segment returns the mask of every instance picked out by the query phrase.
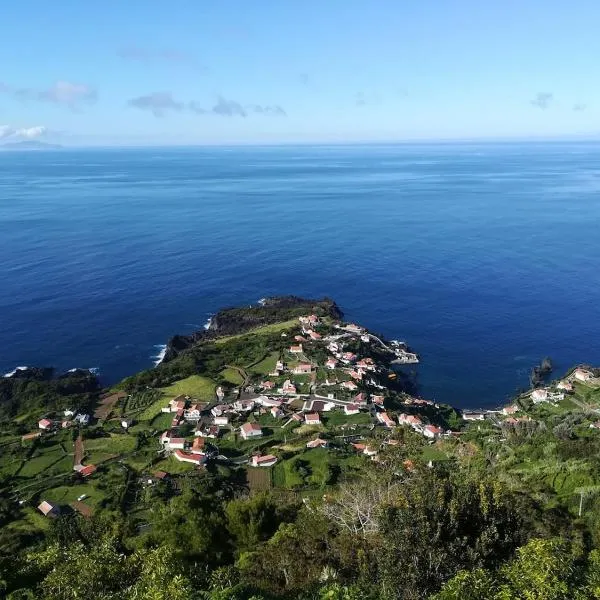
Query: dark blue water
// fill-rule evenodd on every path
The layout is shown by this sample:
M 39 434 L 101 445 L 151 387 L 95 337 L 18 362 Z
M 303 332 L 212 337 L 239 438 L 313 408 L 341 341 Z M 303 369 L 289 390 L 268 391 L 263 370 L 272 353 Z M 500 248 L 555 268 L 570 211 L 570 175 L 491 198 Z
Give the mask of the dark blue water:
M 98 367 L 105 381 L 113 381 L 148 366 L 170 334 L 198 329 L 220 306 L 251 303 L 272 293 L 335 297 L 348 316 L 389 337 L 407 340 L 423 357 L 419 373 L 423 395 L 462 406 L 496 405 L 527 380 L 528 369 L 549 354 L 560 370 L 580 361 L 600 363 L 600 144 L 556 144 L 391 146 L 91 150 L 0 154 L 0 372 L 8 371 L 19 365 L 52 365 L 61 369 Z

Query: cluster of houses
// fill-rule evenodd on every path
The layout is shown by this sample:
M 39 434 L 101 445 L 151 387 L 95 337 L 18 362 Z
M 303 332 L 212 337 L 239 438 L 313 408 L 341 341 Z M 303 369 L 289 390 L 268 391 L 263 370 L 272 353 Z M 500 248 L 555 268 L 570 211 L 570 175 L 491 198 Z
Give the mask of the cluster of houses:
M 90 415 L 86 413 L 79 413 L 69 409 L 65 409 L 63 412 L 62 418 L 52 418 L 46 417 L 39 420 L 38 425 L 39 432 L 47 431 L 48 432 L 64 428 L 70 427 L 74 425 L 87 426 L 90 421 Z M 32 434 L 27 434 L 27 438 L 38 437 L 39 433 L 38 435 Z

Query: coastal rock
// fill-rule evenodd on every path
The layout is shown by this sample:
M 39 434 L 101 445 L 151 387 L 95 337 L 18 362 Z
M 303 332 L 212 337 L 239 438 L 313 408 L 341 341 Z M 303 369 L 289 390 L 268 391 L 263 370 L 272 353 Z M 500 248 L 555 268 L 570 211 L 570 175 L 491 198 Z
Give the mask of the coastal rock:
M 48 381 L 52 379 L 54 375 L 54 369 L 50 367 L 19 367 L 13 371 L 10 375 L 5 376 L 5 379 L 19 380 Z
M 343 315 L 336 302 L 329 298 L 325 298 L 318 300 L 302 298 L 290 295 L 262 299 L 259 306 L 228 308 L 221 310 L 212 317 L 208 329 L 202 329 L 188 335 L 175 335 L 168 341 L 163 362 L 168 362 L 183 352 L 196 344 L 219 336 L 238 335 L 259 327 L 295 318 L 304 314 L 308 314 L 313 312 L 336 319 L 341 319 Z

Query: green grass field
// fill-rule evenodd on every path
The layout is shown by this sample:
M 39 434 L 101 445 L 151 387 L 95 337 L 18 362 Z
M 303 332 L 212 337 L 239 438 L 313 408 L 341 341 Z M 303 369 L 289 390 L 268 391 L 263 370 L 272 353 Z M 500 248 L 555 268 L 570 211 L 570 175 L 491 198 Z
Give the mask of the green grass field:
M 273 371 L 279 358 L 279 352 L 273 352 L 256 364 L 247 369 L 252 373 L 262 375 L 267 375 Z
M 71 486 L 61 486 L 46 490 L 42 493 L 43 499 L 57 504 L 64 505 L 77 500 L 77 498 L 84 494 L 89 497 L 83 501 L 91 507 L 96 507 L 106 496 L 96 488 L 92 481 L 87 481 L 84 483 Z
M 194 470 L 197 468 L 194 464 L 185 462 L 181 462 L 177 460 L 172 456 L 167 457 L 167 458 L 160 461 L 153 466 L 153 470 L 161 470 L 171 474 L 175 474 L 186 473 Z
M 213 380 L 198 375 L 194 375 L 176 382 L 170 386 L 162 388 L 163 396 L 167 401 L 179 395 L 187 395 L 195 399 L 209 401 L 214 399 L 216 386 Z
M 56 468 L 64 470 L 66 464 L 66 471 L 72 469 L 72 457 L 66 455 L 62 448 L 57 444 L 47 448 L 42 448 L 38 451 L 36 451 L 36 455 L 30 459 L 26 461 L 19 473 L 21 477 L 34 477 L 50 468 L 53 472 Z
M 235 385 L 240 385 L 243 383 L 243 379 L 239 372 L 235 369 L 231 368 L 227 368 L 220 372 L 220 374 L 226 381 Z
M 298 326 L 298 319 L 293 319 L 284 322 L 267 325 L 253 329 L 245 333 L 219 338 L 214 342 L 217 344 L 223 344 L 230 340 L 242 338 L 250 334 L 256 335 L 276 333 L 288 330 Z
M 273 469 L 273 482 L 276 487 L 291 489 L 299 487 L 310 486 L 324 487 L 330 479 L 332 474 L 332 467 L 335 463 L 334 458 L 327 449 L 314 449 L 306 450 L 289 459 L 278 462 Z
M 346 424 L 366 425 L 372 423 L 372 418 L 368 412 L 362 412 L 356 415 L 345 415 L 343 411 L 344 410 L 337 409 L 323 414 L 321 419 L 327 428 L 334 428 Z
M 434 446 L 427 446 L 423 448 L 421 455 L 422 460 L 427 462 L 432 461 L 445 461 L 450 459 L 443 451 L 439 449 Z
M 85 451 L 84 458 L 84 464 L 95 464 L 100 463 L 112 456 L 125 454 L 134 450 L 136 444 L 136 440 L 135 436 L 126 434 L 112 434 L 108 437 L 90 439 L 84 439 L 84 447 Z
M 23 509 L 23 518 L 16 521 L 5 527 L 7 530 L 11 530 L 19 532 L 27 532 L 27 533 L 46 530 L 50 527 L 51 521 L 45 517 L 34 507 L 29 506 Z
M 150 423 L 152 428 L 161 431 L 165 430 L 170 428 L 171 424 L 174 414 L 170 413 L 163 413 L 161 412 L 153 418 Z
M 137 416 L 137 420 L 142 421 L 150 421 L 160 413 L 162 408 L 166 406 L 171 399 L 183 394 L 201 400 L 210 401 L 215 398 L 216 384 L 210 379 L 198 375 L 194 375 L 184 379 L 180 380 L 169 386 L 161 389 L 162 396 L 145 409 Z

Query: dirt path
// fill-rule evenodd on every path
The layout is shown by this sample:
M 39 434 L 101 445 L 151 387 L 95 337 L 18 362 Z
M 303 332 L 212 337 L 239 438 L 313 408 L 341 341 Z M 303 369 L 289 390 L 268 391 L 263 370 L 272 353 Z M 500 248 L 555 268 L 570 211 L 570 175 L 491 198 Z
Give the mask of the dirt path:
M 84 447 L 81 432 L 78 437 L 74 443 L 74 467 L 82 464 L 84 453 Z
M 109 416 L 115 405 L 118 401 L 128 396 L 125 392 L 116 392 L 106 396 L 102 398 L 94 413 L 94 417 L 99 420 L 105 420 Z

